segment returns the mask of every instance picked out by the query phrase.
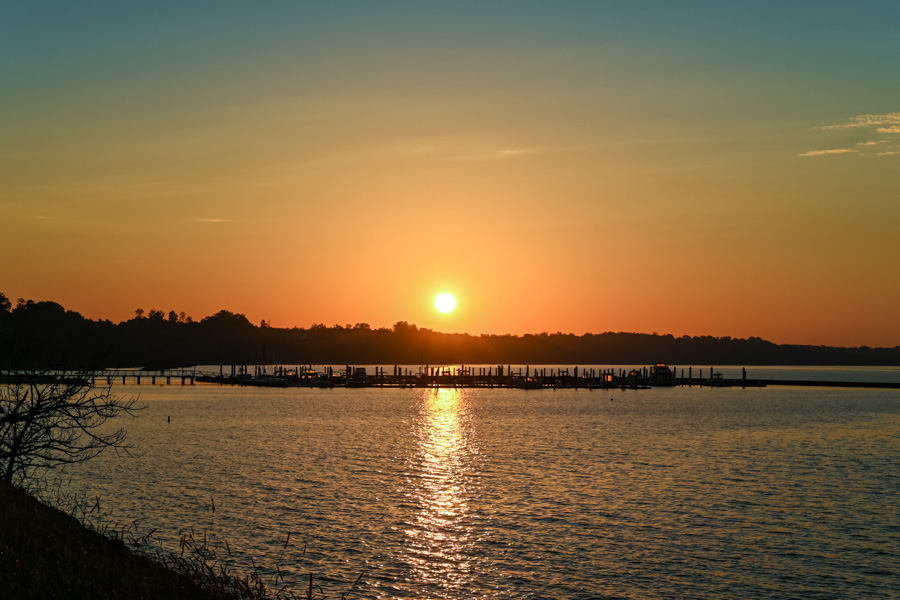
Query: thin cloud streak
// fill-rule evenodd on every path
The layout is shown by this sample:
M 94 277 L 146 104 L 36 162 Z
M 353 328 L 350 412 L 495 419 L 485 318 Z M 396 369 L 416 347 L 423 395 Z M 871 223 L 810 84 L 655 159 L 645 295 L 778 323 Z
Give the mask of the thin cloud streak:
M 900 112 L 893 113 L 861 115 L 852 118 L 846 122 L 822 127 L 819 129 L 828 131 L 833 130 L 862 129 L 867 131 L 869 135 L 878 134 L 893 134 L 900 133 Z M 871 139 L 866 141 L 855 142 L 855 146 L 861 148 L 860 150 L 845 148 L 809 151 L 798 155 L 802 157 L 822 156 L 838 154 L 856 153 L 865 156 L 883 156 L 895 154 L 894 150 L 878 152 L 866 150 L 869 147 L 887 143 L 888 139 Z
M 844 148 L 842 149 L 837 149 L 815 150 L 810 151 L 797 155 L 801 157 L 822 156 L 849 153 L 857 153 L 858 151 L 851 149 Z
M 455 161 L 487 161 L 500 160 L 518 157 L 528 154 L 533 154 L 539 152 L 536 150 L 526 150 L 509 149 L 505 150 L 493 151 L 488 152 L 471 154 L 455 155 L 448 155 L 443 157 L 443 160 L 450 162 Z
M 886 125 L 891 126 L 896 125 L 900 125 L 900 112 L 877 115 L 862 115 L 855 117 L 844 123 L 825 126 L 820 129 L 826 130 L 835 130 L 857 128 L 873 127 Z

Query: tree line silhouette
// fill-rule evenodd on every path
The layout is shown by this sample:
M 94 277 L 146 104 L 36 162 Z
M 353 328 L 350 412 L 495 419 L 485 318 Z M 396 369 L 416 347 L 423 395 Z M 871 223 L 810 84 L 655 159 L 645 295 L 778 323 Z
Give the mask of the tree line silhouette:
M 91 320 L 52 301 L 18 300 L 15 306 L 0 292 L 0 369 L 72 369 L 120 367 L 171 368 L 197 365 L 304 364 L 433 364 L 607 364 L 644 365 L 662 362 L 677 365 L 900 365 L 900 345 L 890 348 L 810 346 L 777 344 L 755 337 L 735 339 L 729 337 L 685 336 L 617 332 L 577 335 L 557 332 L 521 335 L 480 335 L 441 333 L 400 320 L 390 328 L 373 328 L 364 322 L 346 326 L 315 324 L 307 328 L 272 328 L 264 321 L 256 326 L 245 315 L 224 310 L 196 321 L 182 312 L 138 309 L 128 321 Z

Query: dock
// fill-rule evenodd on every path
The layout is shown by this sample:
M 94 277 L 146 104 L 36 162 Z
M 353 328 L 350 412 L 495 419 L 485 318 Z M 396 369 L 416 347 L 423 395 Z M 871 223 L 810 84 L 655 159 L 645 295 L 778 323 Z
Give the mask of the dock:
M 35 371 L 33 375 L 26 372 L 0 371 L 0 384 L 14 384 L 20 381 L 56 382 L 75 379 L 93 385 L 169 385 L 192 386 L 196 383 L 256 387 L 355 388 L 471 388 L 620 390 L 665 387 L 725 387 L 758 388 L 770 386 L 900 389 L 900 382 L 875 382 L 748 378 L 744 367 L 740 378 L 723 378 L 714 368 L 682 371 L 679 376 L 664 363 L 630 369 L 620 368 L 540 367 L 500 365 L 493 367 L 446 366 L 409 368 L 395 365 L 392 369 L 346 365 L 338 370 L 328 365 L 315 370 L 312 366 L 231 365 L 228 371 L 222 364 L 216 372 L 202 371 L 195 367 L 170 369 L 107 369 L 85 373 Z
M 187 385 L 193 385 L 198 373 L 193 369 L 169 369 L 155 370 L 133 369 L 105 369 L 94 371 L 42 370 L 0 371 L 0 384 L 16 384 L 24 382 L 33 383 L 61 383 L 88 384 L 92 386 L 105 385 L 110 386 L 116 383 L 124 385 L 133 384 L 140 385 L 144 384 Z
M 330 388 L 336 387 L 423 388 L 488 388 L 539 389 L 549 388 L 600 389 L 623 388 L 639 389 L 649 387 L 646 380 L 634 370 L 596 369 L 539 368 L 526 367 L 514 369 L 510 366 L 484 367 L 420 367 L 416 370 L 395 365 L 390 371 L 382 367 L 374 367 L 374 372 L 369 372 L 369 368 L 346 365 L 342 370 L 329 367 L 318 370 L 309 367 L 274 367 L 270 372 L 264 367 L 254 367 L 252 374 L 247 367 L 232 368 L 228 376 L 222 368 L 218 374 L 201 374 L 197 376 L 197 382 L 230 385 L 269 387 L 307 387 Z
M 723 378 L 714 368 L 698 369 L 695 375 L 692 367 L 680 376 L 676 376 L 676 370 L 662 363 L 651 366 L 630 369 L 620 368 L 582 368 L 575 366 L 570 368 L 518 367 L 499 365 L 495 367 L 438 367 L 424 366 L 414 370 L 396 365 L 391 369 L 380 367 L 356 367 L 347 365 L 337 371 L 332 367 L 325 367 L 318 371 L 311 366 L 291 367 L 254 367 L 253 372 L 247 367 L 231 367 L 231 375 L 226 375 L 222 366 L 218 374 L 197 374 L 197 382 L 245 386 L 276 387 L 307 387 L 330 388 L 336 387 L 427 388 L 580 389 L 592 390 L 625 389 L 648 389 L 658 387 L 725 387 L 758 388 L 770 386 L 801 386 L 900 389 L 900 382 L 860 382 L 749 378 L 744 367 L 740 378 Z

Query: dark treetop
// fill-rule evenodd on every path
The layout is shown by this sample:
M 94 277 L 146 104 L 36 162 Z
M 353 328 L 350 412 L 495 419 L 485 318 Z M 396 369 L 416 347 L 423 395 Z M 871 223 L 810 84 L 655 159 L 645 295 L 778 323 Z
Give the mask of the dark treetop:
M 253 324 L 243 315 L 224 310 L 195 322 L 183 313 L 137 310 L 135 318 L 117 324 L 107 320 L 93 321 L 54 302 L 21 300 L 14 306 L 0 293 L 0 369 L 134 367 L 159 368 L 211 364 L 650 364 L 661 361 L 672 364 L 801 365 L 900 365 L 900 348 L 838 347 L 775 344 L 755 337 L 741 339 L 612 332 L 579 335 L 556 333 L 513 335 L 479 335 L 440 333 L 401 321 L 390 328 L 373 329 L 367 324 L 278 328 Z

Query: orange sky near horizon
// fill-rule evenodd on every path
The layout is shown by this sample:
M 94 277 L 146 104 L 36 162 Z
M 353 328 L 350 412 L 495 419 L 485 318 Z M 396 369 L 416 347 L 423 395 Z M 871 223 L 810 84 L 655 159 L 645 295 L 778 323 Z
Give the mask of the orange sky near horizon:
M 127 320 L 137 308 L 184 311 L 197 320 L 223 308 L 278 327 L 366 323 L 383 328 L 402 320 L 438 331 L 505 334 L 621 331 L 764 338 L 779 343 L 900 346 L 900 82 L 895 24 L 900 8 L 873 2 L 864 17 L 851 6 L 809 11 L 768 2 L 740 7 L 642 2 L 627 6 L 574 2 L 521 4 L 514 13 L 475 3 L 451 7 L 350 4 L 353 9 L 278 2 L 265 9 L 227 2 L 207 8 L 45 5 L 2 9 L 0 77 L 10 83 L 0 94 L 0 291 L 12 299 L 52 300 L 93 319 Z M 450 314 L 436 312 L 432 300 L 441 291 L 453 292 L 459 305 Z

